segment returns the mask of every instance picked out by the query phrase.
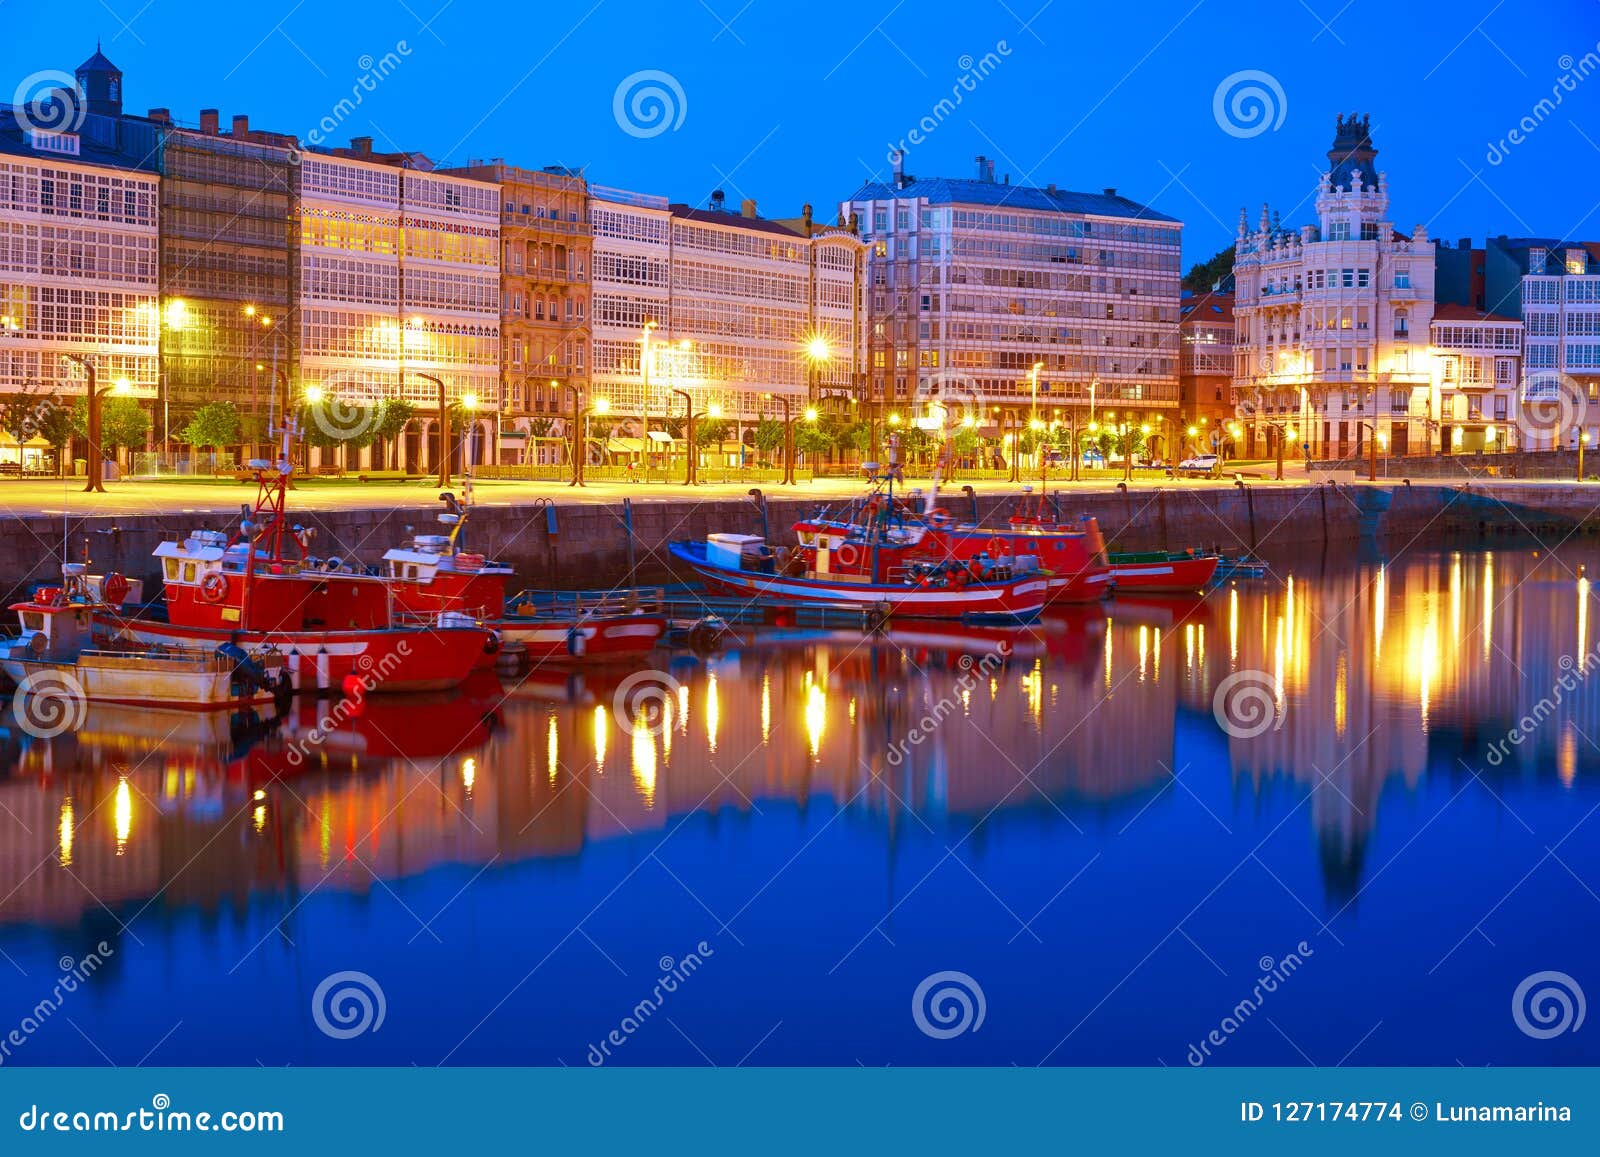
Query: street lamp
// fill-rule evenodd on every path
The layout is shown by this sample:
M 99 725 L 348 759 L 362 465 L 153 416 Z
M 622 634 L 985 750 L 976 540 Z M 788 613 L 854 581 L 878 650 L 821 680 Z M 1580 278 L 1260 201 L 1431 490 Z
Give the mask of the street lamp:
M 103 493 L 102 410 L 101 398 L 107 393 L 127 394 L 132 387 L 126 378 L 117 378 L 110 387 L 99 388 L 96 368 L 88 358 L 74 354 L 64 354 L 62 359 L 80 365 L 87 375 L 87 422 L 88 458 L 86 464 L 86 484 L 83 491 Z
M 818 377 L 821 365 L 826 363 L 831 357 L 830 346 L 825 336 L 818 334 L 809 339 L 805 350 L 810 372 L 809 393 L 811 401 L 816 402 L 819 396 L 819 386 Z
M 478 404 L 477 394 L 469 391 L 463 394 L 460 399 L 460 404 L 464 413 L 462 430 L 459 444 L 464 474 L 470 477 L 471 459 L 471 446 L 470 429 L 475 420 L 473 416 Z
M 659 325 L 654 319 L 644 321 L 642 328 L 642 345 L 641 368 L 642 396 L 641 404 L 642 438 L 646 467 L 646 476 L 648 480 L 649 447 L 650 374 L 652 357 L 651 346 L 651 334 Z
M 581 433 L 580 416 L 581 388 L 577 385 L 568 383 L 565 388 L 570 391 L 572 396 L 571 427 L 570 433 L 571 447 L 570 451 L 572 476 L 568 487 L 582 487 L 586 485 L 583 475 L 585 448 Z
M 448 412 L 445 385 L 439 377 L 418 371 L 412 370 L 416 376 L 435 385 L 437 392 L 437 420 L 438 424 L 437 443 L 438 462 L 437 466 L 436 485 L 441 490 L 449 488 L 450 482 L 448 424 Z

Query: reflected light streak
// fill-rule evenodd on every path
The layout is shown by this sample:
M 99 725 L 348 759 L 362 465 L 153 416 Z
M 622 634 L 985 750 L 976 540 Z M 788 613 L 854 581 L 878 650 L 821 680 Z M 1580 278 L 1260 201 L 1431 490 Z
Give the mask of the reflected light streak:
M 826 726 L 826 715 L 827 711 L 826 694 L 822 687 L 814 681 L 807 687 L 804 711 L 812 758 L 818 757 Z
M 649 721 L 642 709 L 634 721 L 632 744 L 632 769 L 635 782 L 646 807 L 654 807 L 657 778 L 657 764 L 655 742 L 648 725 Z
M 69 867 L 72 863 L 74 828 L 74 810 L 71 796 L 63 798 L 60 810 L 59 831 L 59 862 L 62 867 Z
M 1589 665 L 1588 657 L 1589 647 L 1588 641 L 1589 619 L 1590 583 L 1587 577 L 1579 577 L 1577 584 L 1578 601 L 1577 636 L 1578 666 L 1580 671 L 1586 671 Z
M 707 750 L 714 755 L 717 751 L 718 728 L 720 713 L 718 686 L 715 674 L 709 671 L 707 676 L 705 718 Z
M 557 717 L 552 712 L 548 717 L 546 743 L 547 774 L 550 785 L 554 786 L 557 780 L 559 765 L 559 747 Z
M 769 672 L 763 672 L 760 711 L 761 732 L 762 744 L 769 742 L 771 726 L 771 681 Z
M 607 742 L 609 727 L 608 714 L 606 708 L 602 705 L 595 705 L 592 721 L 596 768 L 598 772 L 603 772 L 606 755 Z
M 131 789 L 126 777 L 119 777 L 114 797 L 114 811 L 113 815 L 117 848 L 116 855 L 122 855 L 131 832 L 132 816 L 132 804 Z

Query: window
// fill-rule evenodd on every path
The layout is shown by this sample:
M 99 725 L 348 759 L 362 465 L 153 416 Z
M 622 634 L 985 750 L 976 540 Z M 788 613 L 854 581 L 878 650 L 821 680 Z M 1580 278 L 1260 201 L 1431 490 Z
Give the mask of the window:
M 1398 289 L 1407 289 L 1411 288 L 1410 270 L 1408 266 L 1397 266 L 1395 272 L 1394 286 Z
M 1364 288 L 1369 287 L 1370 283 L 1370 270 L 1365 268 L 1357 269 L 1357 287 Z
M 187 562 L 183 563 L 182 582 L 191 584 L 195 581 L 196 573 L 196 564 L 193 562 Z
M 1349 221 L 1331 221 L 1329 227 L 1329 241 L 1349 241 L 1351 236 Z

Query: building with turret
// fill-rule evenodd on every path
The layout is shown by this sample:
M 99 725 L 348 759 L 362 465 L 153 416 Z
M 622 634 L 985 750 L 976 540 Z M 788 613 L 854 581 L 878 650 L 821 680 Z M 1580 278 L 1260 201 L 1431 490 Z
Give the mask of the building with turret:
M 153 160 L 155 136 L 122 122 L 122 73 L 98 50 L 70 76 L 43 72 L 44 87 L 18 94 L 18 104 L 0 105 L 0 394 L 82 395 L 88 379 L 80 358 L 93 366 L 98 386 L 143 399 L 154 398 L 158 384 L 158 178 Z M 30 447 L 11 444 L 0 457 L 25 466 Z
M 1378 169 L 1367 115 L 1340 116 L 1316 199 L 1317 223 L 1289 229 L 1265 204 L 1253 229 L 1241 210 L 1234 265 L 1236 336 L 1233 380 L 1234 398 L 1246 426 L 1241 454 L 1272 455 L 1278 438 L 1286 439 L 1291 453 L 1334 458 L 1363 454 L 1375 428 L 1380 451 L 1402 455 L 1440 447 L 1440 398 L 1428 345 L 1434 302 L 1434 248 L 1420 224 L 1408 234 L 1394 228 L 1387 175 Z M 1462 419 L 1469 430 L 1476 421 L 1480 434 L 1488 419 Z

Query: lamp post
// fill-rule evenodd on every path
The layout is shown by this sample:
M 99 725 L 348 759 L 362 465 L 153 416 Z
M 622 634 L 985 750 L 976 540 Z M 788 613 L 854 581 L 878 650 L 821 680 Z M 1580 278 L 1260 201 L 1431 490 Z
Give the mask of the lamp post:
M 807 406 L 800 415 L 790 416 L 790 401 L 786 397 L 782 401 L 784 407 L 785 443 L 785 463 L 783 485 L 796 485 L 794 473 L 795 463 L 793 428 L 794 422 L 803 419 L 808 422 L 815 422 L 819 416 L 817 408 L 813 406 Z
M 674 388 L 672 393 L 684 399 L 686 410 L 685 436 L 687 448 L 684 485 L 689 486 L 697 484 L 695 433 L 695 418 L 692 396 L 685 390 Z
M 96 367 L 88 358 L 74 354 L 63 354 L 63 359 L 83 367 L 87 377 L 87 424 L 88 456 L 86 464 L 86 484 L 82 492 L 104 493 L 103 478 L 102 424 L 102 397 L 108 393 L 127 394 L 131 384 L 124 378 L 119 378 L 109 387 L 99 388 Z
M 650 449 L 649 428 L 651 349 L 651 332 L 659 327 L 657 322 L 652 319 L 644 322 L 642 330 L 641 381 L 642 394 L 641 407 L 642 432 L 641 434 L 647 482 L 648 474 Z
M 818 334 L 809 339 L 805 352 L 809 367 L 809 377 L 808 390 L 810 401 L 814 403 L 819 400 L 820 385 L 818 379 L 821 365 L 826 363 L 831 357 L 830 346 L 825 336 Z
M 1020 464 L 1021 446 L 1020 425 L 1019 416 L 1009 408 L 1003 412 L 1010 430 L 1009 441 L 1009 481 L 1015 483 L 1020 481 Z
M 445 384 L 439 377 L 418 371 L 412 370 L 416 376 L 435 385 L 437 392 L 437 453 L 438 457 L 436 483 L 438 489 L 448 489 L 450 482 L 448 420 L 448 413 Z
M 471 477 L 471 438 L 470 433 L 474 420 L 473 415 L 479 403 L 476 394 L 469 392 L 462 395 L 460 402 L 463 412 L 463 426 L 459 443 L 464 475 Z
M 1030 427 L 1038 420 L 1038 404 L 1039 376 L 1045 363 L 1041 361 L 1034 362 L 1029 371 L 1029 376 L 1031 388 Z
M 581 434 L 580 417 L 581 390 L 579 386 L 569 383 L 564 387 L 571 392 L 572 400 L 570 441 L 571 468 L 572 476 L 568 487 L 585 487 L 584 466 L 585 448 Z

